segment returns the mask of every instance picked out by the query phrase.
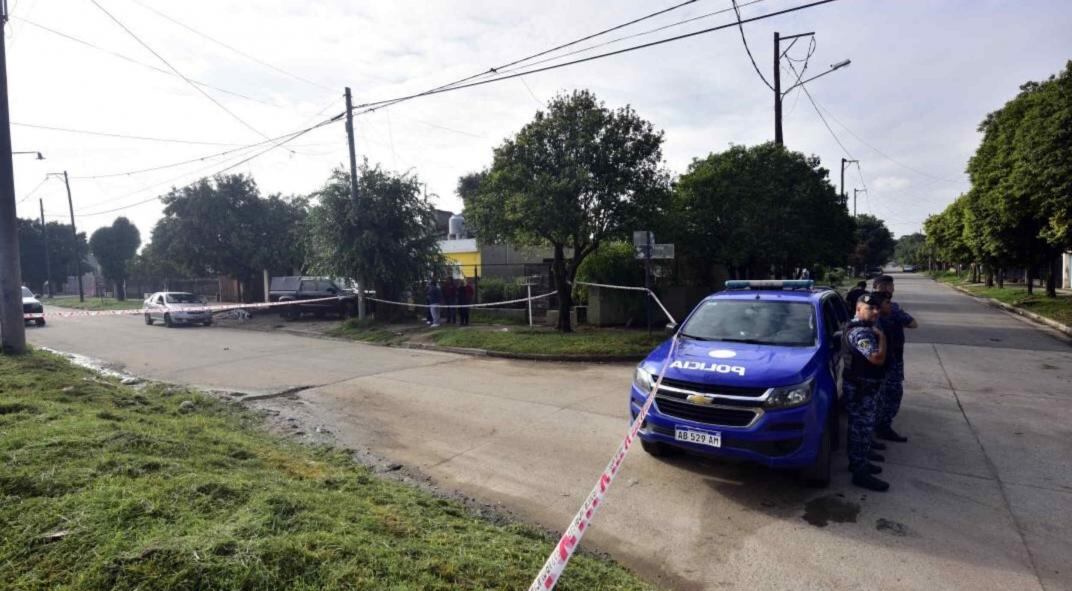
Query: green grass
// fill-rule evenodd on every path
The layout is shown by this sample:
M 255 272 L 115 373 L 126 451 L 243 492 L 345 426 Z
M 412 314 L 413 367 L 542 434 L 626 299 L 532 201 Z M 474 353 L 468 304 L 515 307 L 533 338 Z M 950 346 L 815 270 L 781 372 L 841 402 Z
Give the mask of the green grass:
M 57 297 L 50 300 L 42 300 L 43 304 L 85 310 L 127 310 L 140 309 L 144 306 L 142 300 L 138 299 L 129 299 L 122 301 L 117 300 L 113 298 L 105 298 L 87 297 L 84 302 L 79 302 L 77 297 L 64 296 L 66 297 Z
M 1025 286 L 1007 283 L 1005 288 L 988 288 L 983 284 L 973 284 L 967 281 L 969 276 L 966 272 L 959 279 L 954 273 L 946 272 L 938 272 L 931 275 L 938 281 L 955 285 L 967 290 L 976 296 L 990 298 L 1012 305 L 1067 325 L 1072 325 L 1072 297 L 1059 293 L 1056 298 L 1049 298 L 1045 296 L 1045 289 L 1041 287 L 1035 287 L 1034 294 L 1028 294 Z
M 366 342 L 385 344 L 396 344 L 405 340 L 405 336 L 400 334 L 389 325 L 372 321 L 361 321 L 357 319 L 348 319 L 339 326 L 328 330 L 327 334 L 331 336 Z
M 101 379 L 56 356 L 37 351 L 17 358 L 0 356 L 0 567 L 3 588 L 24 590 L 321 589 L 515 589 L 528 587 L 554 542 L 529 526 L 495 524 L 474 515 L 461 505 L 374 475 L 339 452 L 283 442 L 261 431 L 254 415 L 209 397 L 155 384 L 138 390 Z M 574 559 L 559 589 L 648 589 L 647 585 L 614 564 L 582 553 Z M 179 411 L 183 400 L 194 401 L 193 412 Z
M 484 349 L 498 352 L 520 354 L 643 356 L 668 336 L 657 330 L 650 337 L 646 331 L 614 329 L 579 329 L 575 332 L 563 334 L 549 329 L 533 329 L 525 328 L 505 330 L 482 330 L 478 328 L 442 328 L 433 333 L 434 343 L 443 346 Z

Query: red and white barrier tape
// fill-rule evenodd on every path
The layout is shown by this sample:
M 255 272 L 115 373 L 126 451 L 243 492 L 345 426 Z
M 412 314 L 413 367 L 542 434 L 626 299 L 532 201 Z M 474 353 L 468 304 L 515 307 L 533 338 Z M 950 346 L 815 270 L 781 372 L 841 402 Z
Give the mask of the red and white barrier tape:
M 603 503 L 606 493 L 618 472 L 650 409 L 677 346 L 678 341 L 675 335 L 662 367 L 637 416 L 632 423 L 612 459 L 602 473 L 598 481 L 553 550 L 529 589 L 531 591 L 550 591 L 554 587 L 580 543 L 581 539 L 591 523 L 598 509 Z
M 344 299 L 337 296 L 304 300 L 292 300 L 276 302 L 268 302 L 245 304 L 238 303 L 200 306 L 196 308 L 177 308 L 171 311 L 177 313 L 219 312 L 240 309 L 260 309 L 283 306 L 302 305 L 334 301 L 340 301 Z M 117 310 L 89 310 L 49 311 L 48 316 L 55 317 L 109 316 L 128 315 L 139 315 L 150 312 L 160 312 L 160 310 L 145 308 Z
M 661 301 L 652 290 L 644 287 L 622 286 L 585 282 L 575 282 L 576 285 L 581 285 L 617 289 L 632 291 L 642 291 L 647 293 L 657 304 L 659 306 L 670 321 L 676 323 L 676 321 Z
M 474 304 L 435 304 L 434 306 L 438 308 L 471 308 L 490 307 L 506 305 L 538 300 L 544 298 L 557 294 L 557 290 L 529 298 L 529 297 L 512 300 L 493 302 Z M 423 304 L 386 300 L 369 297 L 366 297 L 367 300 L 386 304 L 409 306 L 424 308 L 429 308 L 434 305 L 428 304 Z

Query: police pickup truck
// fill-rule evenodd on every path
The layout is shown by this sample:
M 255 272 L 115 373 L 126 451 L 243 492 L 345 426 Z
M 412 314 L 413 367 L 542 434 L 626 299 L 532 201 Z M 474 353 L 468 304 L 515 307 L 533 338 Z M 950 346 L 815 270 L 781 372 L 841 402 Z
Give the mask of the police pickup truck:
M 758 462 L 774 468 L 797 469 L 808 483 L 820 487 L 829 484 L 832 452 L 838 445 L 840 330 L 847 317 L 845 302 L 833 288 L 815 287 L 812 281 L 727 281 L 725 290 L 703 299 L 675 331 L 676 344 L 652 406 L 640 432 L 642 446 L 649 454 L 660 456 L 681 450 Z M 673 338 L 659 345 L 636 369 L 629 403 L 635 419 L 671 350 Z

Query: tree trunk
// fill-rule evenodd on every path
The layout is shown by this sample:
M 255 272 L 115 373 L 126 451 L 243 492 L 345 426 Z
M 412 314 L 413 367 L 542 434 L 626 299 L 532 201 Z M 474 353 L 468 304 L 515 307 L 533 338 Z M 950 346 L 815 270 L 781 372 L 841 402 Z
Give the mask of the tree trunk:
M 1035 270 L 1033 266 L 1029 266 L 1025 272 L 1026 278 L 1025 282 L 1027 286 L 1027 293 L 1031 296 L 1034 292 L 1034 288 Z
M 126 296 L 125 281 L 115 281 L 115 289 L 116 299 L 119 301 L 126 301 Z
M 992 288 L 994 285 L 994 275 L 992 267 L 989 265 L 984 265 L 985 275 L 985 286 L 988 288 Z
M 1005 270 L 1003 267 L 999 267 L 997 273 L 998 288 L 1004 289 Z
M 970 283 L 979 283 L 979 265 L 973 262 L 971 265 L 971 272 Z
M 1056 298 L 1057 294 L 1056 291 L 1058 274 L 1060 274 L 1060 253 L 1058 252 L 1050 256 L 1049 265 L 1049 270 L 1046 285 L 1046 297 L 1051 298 Z
M 558 299 L 559 316 L 557 326 L 558 331 L 567 333 L 572 332 L 570 320 L 570 310 L 572 306 L 571 291 L 572 287 L 569 283 L 568 279 L 563 246 L 555 243 L 552 268 Z

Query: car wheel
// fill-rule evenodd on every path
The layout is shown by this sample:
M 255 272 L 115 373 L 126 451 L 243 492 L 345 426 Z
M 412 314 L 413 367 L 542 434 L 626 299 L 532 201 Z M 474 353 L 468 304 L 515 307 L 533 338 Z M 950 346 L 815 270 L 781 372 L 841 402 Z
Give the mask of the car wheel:
M 45 325 L 46 323 L 45 319 L 41 318 L 37 319 L 35 319 L 35 322 L 36 326 L 40 327 Z
M 832 440 L 832 433 L 827 427 L 823 432 L 821 440 L 820 447 L 815 463 L 811 466 L 802 470 L 801 475 L 807 485 L 816 488 L 824 488 L 828 486 L 831 480 Z
M 153 325 L 153 320 L 150 314 L 146 313 L 144 316 L 145 324 L 150 326 Z
M 641 439 L 641 446 L 645 452 L 654 457 L 668 457 L 676 454 L 678 450 L 670 446 L 660 442 Z
M 174 325 L 170 316 L 170 314 L 165 313 L 164 318 L 164 322 L 166 327 L 170 328 L 174 326 Z

